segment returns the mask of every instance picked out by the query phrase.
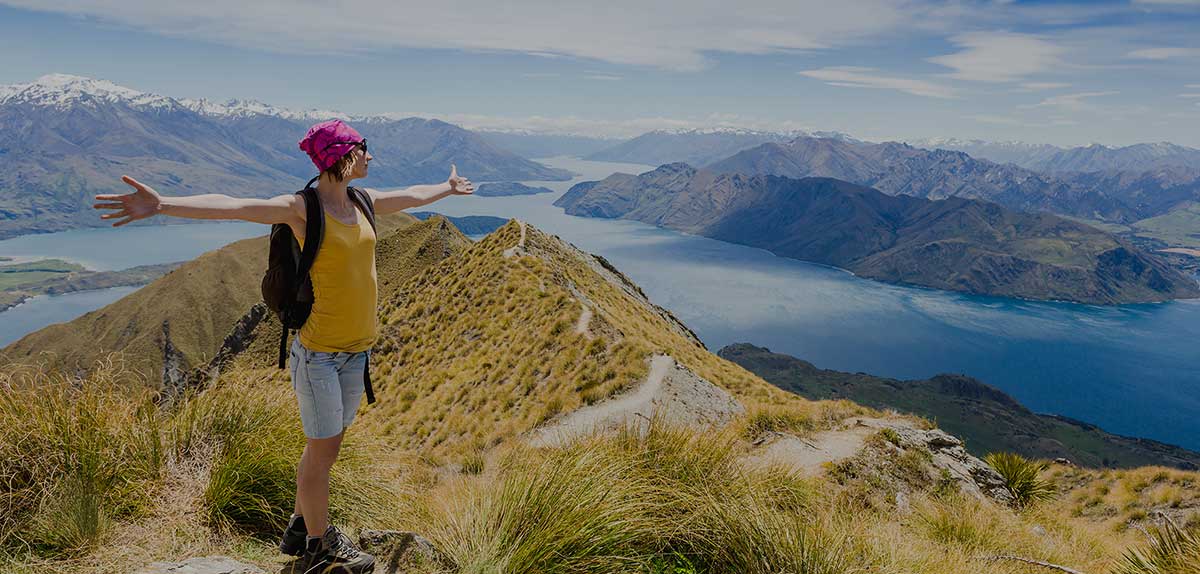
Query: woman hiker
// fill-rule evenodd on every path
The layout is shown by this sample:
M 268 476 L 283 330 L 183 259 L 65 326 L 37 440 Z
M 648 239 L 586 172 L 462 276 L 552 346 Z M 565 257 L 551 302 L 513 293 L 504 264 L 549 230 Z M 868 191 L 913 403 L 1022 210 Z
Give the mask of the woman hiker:
M 348 182 L 367 176 L 371 157 L 364 137 L 340 119 L 313 124 L 299 144 L 320 171 L 316 188 L 325 216 L 323 239 L 309 274 L 316 296 L 311 313 L 291 345 L 291 377 L 307 442 L 298 465 L 296 506 L 279 546 L 282 552 L 300 557 L 300 572 L 373 572 L 375 558 L 355 548 L 349 538 L 328 522 L 329 472 L 337 457 L 345 429 L 353 420 L 364 391 L 363 372 L 377 333 L 377 278 L 375 264 L 376 233 L 348 195 Z M 267 199 L 236 198 L 221 194 L 166 196 L 126 175 L 121 179 L 136 190 L 125 195 L 96 195 L 94 208 L 117 210 L 100 216 L 104 219 L 123 218 L 113 223 L 114 227 L 158 214 L 199 219 L 237 219 L 266 224 L 286 223 L 302 246 L 306 227 L 306 208 L 302 193 L 283 194 Z M 473 194 L 473 183 L 457 175 L 453 164 L 447 182 L 387 192 L 364 188 L 377 215 L 429 204 L 449 195 Z

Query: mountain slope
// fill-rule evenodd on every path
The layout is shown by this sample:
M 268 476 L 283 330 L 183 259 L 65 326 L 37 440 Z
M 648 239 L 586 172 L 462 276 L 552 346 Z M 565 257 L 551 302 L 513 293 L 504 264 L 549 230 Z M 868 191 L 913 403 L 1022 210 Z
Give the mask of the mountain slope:
M 991 203 L 955 198 L 936 202 L 908 196 L 889 196 L 872 189 L 828 178 L 795 179 L 770 176 L 747 176 L 695 169 L 685 164 L 670 164 L 637 176 L 616 174 L 602 181 L 579 183 L 555 202 L 569 214 L 630 219 L 769 250 L 779 255 L 838 266 L 874 279 L 976 293 L 1043 299 L 1055 299 L 1107 304 L 1200 296 L 1196 282 L 1124 241 L 1091 227 L 1047 214 L 1021 214 Z
M 0 172 L 0 239 L 20 234 L 108 224 L 99 220 L 92 206 L 94 194 L 128 192 L 119 176 L 126 173 L 170 195 L 223 193 L 239 197 L 264 197 L 298 189 L 315 173 L 311 163 L 296 145 L 310 124 L 328 118 L 331 112 L 291 112 L 262 104 L 233 101 L 222 105 L 145 93 L 100 80 L 64 75 L 47 75 L 29 84 L 0 86 L 0 157 L 6 168 Z M 444 181 L 452 162 L 477 181 L 500 180 L 570 179 L 570 173 L 538 164 L 492 145 L 474 133 L 441 121 L 416 118 L 363 117 L 350 119 L 368 139 L 376 158 L 367 186 L 384 187 Z M 164 223 L 179 220 L 163 218 L 135 225 Z
M 967 376 L 942 374 L 925 380 L 900 380 L 820 369 L 803 360 L 746 343 L 738 343 L 719 349 L 718 356 L 735 362 L 780 387 L 814 400 L 845 399 L 877 409 L 892 409 L 929 418 L 941 428 L 964 439 L 969 450 L 978 456 L 1001 451 L 1016 452 L 1028 457 L 1049 459 L 1064 458 L 1088 467 L 1129 467 L 1157 465 L 1195 470 L 1200 469 L 1200 453 L 1154 441 L 1113 435 L 1093 426 L 1058 417 L 1033 413 L 1004 392 Z
M 243 317 L 256 325 L 266 313 L 250 314 L 251 308 L 261 300 L 260 285 L 267 262 L 268 244 L 266 235 L 235 242 L 197 257 L 142 288 L 106 306 L 65 323 L 54 324 L 27 335 L 0 350 L 0 362 L 39 363 L 44 370 L 60 370 L 71 373 L 90 370 L 96 361 L 115 351 L 123 351 L 128 369 L 142 373 L 145 382 L 153 387 L 176 384 L 189 369 L 205 364 L 218 355 L 231 329 Z M 390 235 L 415 226 L 430 227 L 431 223 L 419 223 L 405 213 L 382 215 L 377 222 L 380 238 L 379 257 L 387 257 Z M 395 286 L 388 272 L 381 267 L 379 275 L 381 297 Z

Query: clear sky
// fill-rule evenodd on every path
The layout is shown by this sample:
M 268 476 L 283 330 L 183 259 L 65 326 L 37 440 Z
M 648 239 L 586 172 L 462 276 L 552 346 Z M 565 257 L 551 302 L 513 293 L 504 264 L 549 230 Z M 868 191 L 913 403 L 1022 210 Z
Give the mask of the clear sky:
M 160 0 L 0 0 L 0 84 L 24 83 L 54 71 L 99 78 L 137 89 L 176 97 L 247 98 L 287 107 L 336 109 L 351 114 L 395 113 L 436 117 L 471 127 L 517 127 L 610 136 L 631 136 L 653 128 L 731 126 L 770 129 L 833 129 L 868 139 L 952 137 L 1078 145 L 1171 141 L 1200 148 L 1200 0 L 1132 0 L 1085 2 L 874 0 L 519 1 L 471 0 L 424 3 L 378 0 L 335 1 L 213 0 L 168 3 Z

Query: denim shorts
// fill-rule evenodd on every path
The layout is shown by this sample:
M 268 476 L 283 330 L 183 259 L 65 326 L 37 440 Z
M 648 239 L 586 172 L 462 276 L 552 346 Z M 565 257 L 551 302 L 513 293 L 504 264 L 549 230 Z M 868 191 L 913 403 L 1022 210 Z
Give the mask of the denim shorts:
M 369 356 L 370 350 L 359 352 L 324 352 L 311 350 L 302 345 L 297 336 L 292 343 L 290 353 L 290 364 L 293 387 L 297 397 L 303 429 L 307 437 L 317 439 L 335 437 L 353 422 L 364 392 L 364 372 Z

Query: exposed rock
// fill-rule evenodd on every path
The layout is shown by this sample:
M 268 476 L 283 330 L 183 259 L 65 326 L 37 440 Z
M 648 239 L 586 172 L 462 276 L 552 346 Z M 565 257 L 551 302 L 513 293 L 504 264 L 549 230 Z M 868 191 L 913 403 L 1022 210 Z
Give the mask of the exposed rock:
M 842 427 L 803 438 L 788 433 L 772 432 L 766 440 L 755 441 L 758 447 L 742 460 L 751 465 L 785 464 L 807 475 L 819 474 L 841 463 L 842 471 L 857 475 L 865 473 L 879 476 L 893 488 L 898 509 L 905 490 L 953 486 L 962 493 L 981 499 L 988 499 L 1007 504 L 1012 500 L 1001 477 L 983 461 L 970 455 L 958 438 L 939 429 L 920 430 L 908 419 L 854 418 L 844 421 Z M 918 469 L 896 463 L 903 458 L 922 461 Z M 869 440 L 873 435 L 883 432 L 886 440 Z
M 205 365 L 199 366 L 192 371 L 188 377 L 187 385 L 192 388 L 206 386 L 217 379 L 224 368 L 234 357 L 246 349 L 252 341 L 256 328 L 268 315 L 268 308 L 265 303 L 259 302 L 252 306 L 235 324 L 223 341 L 221 346 L 214 358 Z
M 236 561 L 226 556 L 210 556 L 193 558 L 180 562 L 155 562 L 144 568 L 136 571 L 135 574 L 267 574 L 263 570 L 255 566 Z
M 186 356 L 175 347 L 170 335 L 170 320 L 164 320 L 161 325 L 159 344 L 162 351 L 162 382 L 164 396 L 168 402 L 181 395 L 187 386 L 187 378 L 188 362 Z
M 938 429 L 922 430 L 908 424 L 896 424 L 892 421 L 879 423 L 878 420 L 864 419 L 863 424 L 877 428 L 890 428 L 898 438 L 898 447 L 905 450 L 924 449 L 932 454 L 932 466 L 939 473 L 947 474 L 957 485 L 963 493 L 980 498 L 987 498 L 1007 504 L 1013 500 L 1005 485 L 1003 478 L 993 469 L 983 461 L 967 453 L 960 440 Z
M 427 539 L 413 532 L 386 530 L 365 530 L 360 533 L 359 546 L 365 551 L 376 557 L 376 574 L 395 574 L 409 571 L 413 566 L 436 565 L 448 568 L 452 567 L 452 562 Z

